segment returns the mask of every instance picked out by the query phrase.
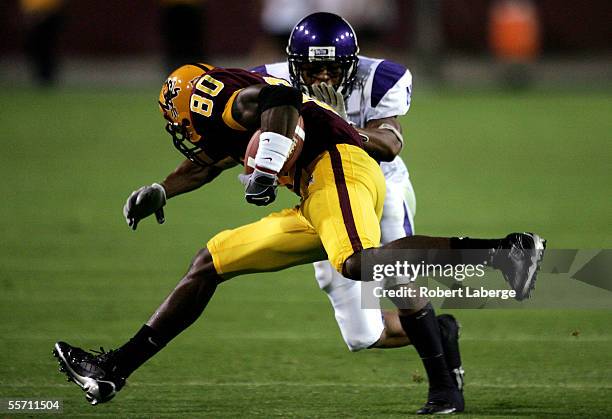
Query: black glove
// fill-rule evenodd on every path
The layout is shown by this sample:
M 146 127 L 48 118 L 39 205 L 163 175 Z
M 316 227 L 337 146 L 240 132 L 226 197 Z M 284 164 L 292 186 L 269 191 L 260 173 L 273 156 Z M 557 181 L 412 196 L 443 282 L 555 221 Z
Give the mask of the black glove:
M 164 188 L 160 185 L 156 183 L 149 186 L 145 186 L 135 191 L 129 196 L 123 209 L 124 216 L 129 227 L 136 230 L 138 224 L 141 219 L 145 218 L 154 213 L 159 224 L 161 224 L 165 222 L 163 207 L 166 202 L 166 194 Z
M 245 191 L 245 197 L 247 202 L 259 206 L 265 206 L 273 202 L 276 199 L 277 179 L 276 175 L 271 174 L 255 169 L 248 180 Z

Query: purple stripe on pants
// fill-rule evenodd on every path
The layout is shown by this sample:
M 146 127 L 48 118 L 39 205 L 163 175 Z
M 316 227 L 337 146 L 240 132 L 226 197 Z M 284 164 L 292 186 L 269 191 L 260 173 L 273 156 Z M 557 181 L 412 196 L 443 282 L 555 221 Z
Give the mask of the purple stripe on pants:
M 413 232 L 407 207 L 405 202 L 403 202 L 404 214 L 404 221 L 403 225 L 406 236 L 410 236 L 413 235 Z

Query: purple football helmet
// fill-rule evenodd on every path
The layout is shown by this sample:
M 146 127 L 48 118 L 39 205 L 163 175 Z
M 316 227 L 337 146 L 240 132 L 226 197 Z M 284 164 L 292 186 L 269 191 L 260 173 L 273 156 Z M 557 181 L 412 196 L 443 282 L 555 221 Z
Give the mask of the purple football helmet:
M 288 56 L 289 70 L 292 84 L 306 92 L 308 88 L 303 78 L 302 73 L 305 64 L 312 63 L 316 64 L 331 63 L 337 64 L 337 68 L 340 73 L 340 82 L 334 87 L 346 97 L 350 94 L 357 69 L 358 59 L 357 55 L 359 51 L 356 34 L 350 24 L 343 18 L 335 14 L 322 12 L 318 12 L 307 16 L 297 23 L 291 33 L 286 51 Z

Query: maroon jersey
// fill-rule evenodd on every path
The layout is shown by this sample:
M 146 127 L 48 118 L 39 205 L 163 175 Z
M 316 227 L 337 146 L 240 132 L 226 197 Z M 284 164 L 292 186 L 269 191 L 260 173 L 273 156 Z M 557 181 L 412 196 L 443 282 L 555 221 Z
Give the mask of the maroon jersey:
M 199 80 L 192 94 L 191 116 L 195 129 L 202 137 L 200 145 L 206 154 L 216 160 L 229 156 L 237 161 L 242 161 L 249 141 L 256 130 L 243 127 L 232 118 L 231 111 L 233 101 L 240 90 L 251 85 L 262 84 L 279 84 L 280 79 L 270 78 L 241 69 L 215 68 L 206 72 Z M 351 144 L 362 148 L 360 136 L 351 126 L 326 105 L 305 96 L 301 114 L 304 121 L 305 138 L 303 150 L 295 166 L 299 168 L 304 168 L 323 152 L 332 148 L 337 144 Z

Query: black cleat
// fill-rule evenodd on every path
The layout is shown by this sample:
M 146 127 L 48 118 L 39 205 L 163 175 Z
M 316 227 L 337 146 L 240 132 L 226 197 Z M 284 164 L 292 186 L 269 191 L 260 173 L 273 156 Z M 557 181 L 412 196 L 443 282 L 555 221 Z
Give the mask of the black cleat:
M 503 276 L 510 286 L 516 293 L 515 299 L 519 301 L 529 298 L 531 290 L 535 287 L 536 276 L 546 245 L 546 241 L 536 234 L 532 233 L 511 233 L 502 240 L 502 244 L 499 248 L 491 250 L 491 266 L 502 271 Z
M 440 402 L 428 401 L 423 407 L 416 412 L 417 415 L 432 415 L 436 414 L 440 415 L 445 414 L 452 414 L 457 412 L 457 410 L 452 403 L 446 402 Z
M 460 399 L 456 406 L 458 413 L 464 410 L 463 390 L 465 382 L 464 377 L 465 372 L 461 364 L 461 359 L 459 346 L 460 324 L 455 317 L 449 314 L 442 314 L 437 317 L 441 335 L 442 346 L 444 351 L 445 359 L 450 374 L 457 389 L 461 395 Z
M 431 415 L 435 414 L 439 415 L 446 414 L 454 414 L 463 411 L 463 396 L 461 392 L 457 390 L 452 391 L 442 394 L 438 394 L 434 396 L 430 395 L 429 399 L 423 407 L 415 413 L 419 415 Z
M 115 395 L 125 384 L 125 378 L 116 373 L 116 369 L 112 361 L 114 351 L 106 352 L 101 348 L 101 352 L 96 354 L 91 353 L 70 345 L 64 342 L 57 342 L 54 347 L 53 354 L 58 360 L 60 372 L 65 373 L 68 379 L 78 385 L 86 394 L 87 401 L 93 405 L 106 402 L 112 399 Z

